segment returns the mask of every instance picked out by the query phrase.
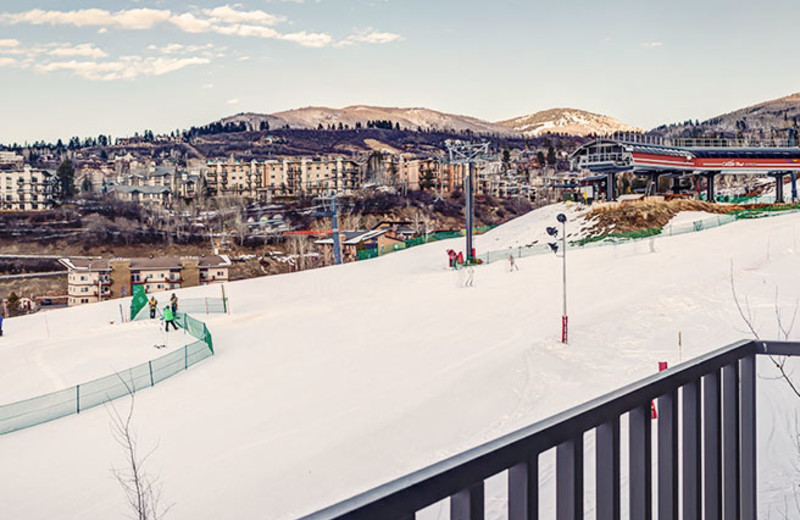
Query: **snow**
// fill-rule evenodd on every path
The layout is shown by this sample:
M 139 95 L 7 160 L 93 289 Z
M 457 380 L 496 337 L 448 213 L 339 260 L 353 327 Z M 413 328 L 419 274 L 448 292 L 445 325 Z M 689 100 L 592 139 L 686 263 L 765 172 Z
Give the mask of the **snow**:
M 475 268 L 475 288 L 462 288 L 463 272 L 447 270 L 446 248 L 463 249 L 463 239 L 433 243 L 364 262 L 227 284 L 233 314 L 207 319 L 218 354 L 189 370 L 135 396 L 134 424 L 143 449 L 156 448 L 146 467 L 159 476 L 172 519 L 268 518 L 277 520 L 295 518 L 405 474 L 655 372 L 659 361 L 678 362 L 677 334 L 682 333 L 684 360 L 748 336 L 731 298 L 731 264 L 739 294 L 746 295 L 762 335 L 775 338 L 774 300 L 790 314 L 800 290 L 796 282 L 798 214 L 742 221 L 698 233 L 656 239 L 654 248 L 646 241 L 568 251 L 571 344 L 560 344 L 561 260 L 550 254 L 517 259 L 520 271 L 509 272 L 503 261 Z M 110 436 L 108 410 L 100 408 L 0 437 L 0 518 L 50 519 L 55 518 L 109 519 L 126 515 L 124 496 L 109 469 L 124 465 L 124 453 Z M 42 315 L 6 320 L 0 346 L 2 402 L 10 388 L 30 377 L 23 393 L 42 392 L 112 366 L 133 364 L 160 352 L 151 347 L 157 333 L 149 323 L 119 325 L 119 300 L 47 313 L 52 341 L 41 331 Z M 759 485 L 761 518 L 792 496 L 795 480 L 794 416 L 798 402 L 763 361 L 759 363 Z M 568 211 L 568 229 L 582 226 L 579 208 L 544 207 L 475 239 L 478 252 L 536 241 L 558 212 Z M 503 518 L 502 474 L 487 485 L 488 518 Z M 178 297 L 208 296 L 208 286 L 178 291 Z M 542 462 L 541 481 L 552 487 L 552 466 Z M 552 491 L 545 491 L 542 509 L 552 508 Z M 443 509 L 438 504 L 425 511 L 435 518 Z
M 702 211 L 681 211 L 671 218 L 665 227 L 671 227 L 693 222 L 702 221 L 709 219 L 716 218 L 718 214 Z

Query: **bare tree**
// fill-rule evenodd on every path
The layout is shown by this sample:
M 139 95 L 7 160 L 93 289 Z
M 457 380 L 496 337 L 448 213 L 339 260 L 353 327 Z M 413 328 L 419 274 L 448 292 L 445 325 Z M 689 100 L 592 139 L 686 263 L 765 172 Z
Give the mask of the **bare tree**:
M 129 508 L 135 520 L 157 520 L 165 517 L 173 504 L 163 504 L 163 489 L 157 478 L 145 471 L 145 465 L 147 461 L 157 448 L 157 445 L 143 456 L 140 453 L 139 446 L 135 430 L 132 425 L 132 421 L 134 409 L 134 393 L 130 385 L 117 373 L 120 380 L 125 387 L 130 398 L 128 412 L 122 415 L 111 400 L 106 404 L 111 420 L 111 431 L 115 441 L 122 447 L 125 454 L 126 462 L 124 467 L 113 467 L 112 472 L 124 491 Z

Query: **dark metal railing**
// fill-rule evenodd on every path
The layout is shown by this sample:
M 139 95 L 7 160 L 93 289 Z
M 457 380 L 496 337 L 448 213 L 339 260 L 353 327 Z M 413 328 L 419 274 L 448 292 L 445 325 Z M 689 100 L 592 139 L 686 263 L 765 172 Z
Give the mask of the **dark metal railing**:
M 555 447 L 556 455 L 556 518 L 560 520 L 582 520 L 584 499 L 584 434 L 594 429 L 596 450 L 595 479 L 596 519 L 620 519 L 621 449 L 628 449 L 628 518 L 650 520 L 655 504 L 658 520 L 677 519 L 681 510 L 683 520 L 756 520 L 756 354 L 800 356 L 800 343 L 743 340 L 651 376 L 603 396 L 305 517 L 303 520 L 412 520 L 416 512 L 449 497 L 451 520 L 478 520 L 484 518 L 484 480 L 504 471 L 508 472 L 508 520 L 532 520 L 538 518 L 539 500 L 538 455 Z M 620 419 L 628 414 L 627 440 L 620 437 Z M 658 420 L 651 420 L 651 400 L 657 400 Z M 654 453 L 652 439 L 654 433 L 659 441 Z M 657 467 L 657 485 L 653 483 L 654 463 Z

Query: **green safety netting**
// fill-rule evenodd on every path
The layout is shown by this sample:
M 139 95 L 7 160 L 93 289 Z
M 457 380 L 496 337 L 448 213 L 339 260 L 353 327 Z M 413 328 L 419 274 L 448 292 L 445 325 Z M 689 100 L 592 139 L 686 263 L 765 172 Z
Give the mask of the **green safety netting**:
M 64 416 L 71 415 L 154 385 L 182 371 L 214 354 L 212 338 L 205 323 L 186 314 L 179 314 L 176 324 L 197 340 L 161 357 L 110 375 L 55 392 L 0 406 L 0 435 L 47 422 Z
M 131 303 L 130 315 L 132 319 L 140 313 L 148 304 L 148 300 L 145 289 L 142 285 L 133 285 L 133 293 Z
M 212 314 L 227 313 L 228 305 L 227 298 L 207 298 L 181 298 L 178 302 L 178 313 L 203 314 Z M 131 314 L 131 320 L 144 320 L 150 318 L 149 311 L 149 305 L 144 308 L 140 308 L 136 314 Z M 157 314 L 159 318 L 163 309 L 169 302 L 167 297 L 163 296 L 163 301 L 158 301 Z M 157 298 L 161 293 L 150 294 Z

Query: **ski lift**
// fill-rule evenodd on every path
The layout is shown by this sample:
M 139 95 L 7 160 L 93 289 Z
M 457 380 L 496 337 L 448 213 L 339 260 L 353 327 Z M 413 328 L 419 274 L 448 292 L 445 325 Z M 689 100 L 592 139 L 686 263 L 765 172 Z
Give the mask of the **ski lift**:
M 558 244 L 553 242 L 549 242 L 548 245 L 553 253 L 557 253 L 559 248 Z
M 558 232 L 557 228 L 552 226 L 548 226 L 546 229 L 546 231 L 550 236 L 554 237 L 554 238 L 558 236 Z

